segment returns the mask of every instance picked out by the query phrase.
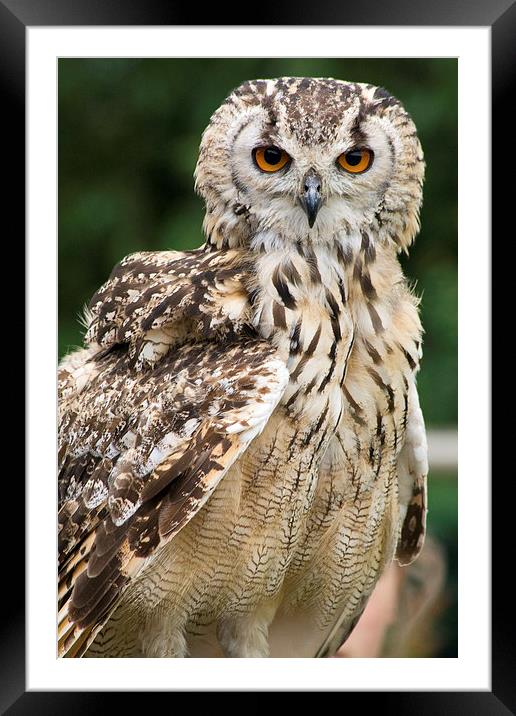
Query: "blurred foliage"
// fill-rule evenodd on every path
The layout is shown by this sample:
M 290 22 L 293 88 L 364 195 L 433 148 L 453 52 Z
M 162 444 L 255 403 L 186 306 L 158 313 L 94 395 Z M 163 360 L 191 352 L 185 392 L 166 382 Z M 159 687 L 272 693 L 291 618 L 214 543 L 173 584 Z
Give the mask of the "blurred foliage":
M 423 409 L 428 423 L 454 424 L 457 417 L 457 61 L 453 59 L 246 59 L 59 59 L 59 356 L 81 343 L 82 328 L 77 320 L 83 306 L 107 277 L 115 263 L 132 251 L 194 248 L 202 243 L 202 201 L 193 193 L 193 175 L 200 137 L 211 115 L 230 91 L 244 80 L 286 75 L 332 77 L 382 85 L 399 98 L 415 120 L 428 163 L 421 231 L 409 258 L 402 262 L 422 298 L 422 318 L 426 331 L 423 363 L 419 381 Z
M 436 627 L 440 631 L 441 644 L 439 652 L 434 655 L 440 657 L 458 657 L 458 583 L 457 578 L 458 568 L 458 489 L 457 472 L 442 472 L 436 473 L 431 471 L 428 480 L 429 506 L 427 523 L 428 533 L 436 539 L 444 551 L 446 566 L 446 574 L 444 599 L 445 607 Z

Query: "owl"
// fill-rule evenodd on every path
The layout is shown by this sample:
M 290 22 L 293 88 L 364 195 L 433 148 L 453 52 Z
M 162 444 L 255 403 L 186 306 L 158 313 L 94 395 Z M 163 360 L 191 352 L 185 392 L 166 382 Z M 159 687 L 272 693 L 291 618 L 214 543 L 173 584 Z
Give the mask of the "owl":
M 323 657 L 333 655 L 354 628 L 382 571 L 393 561 L 408 565 L 420 551 L 425 533 L 427 460 L 425 430 L 415 382 L 421 356 L 422 330 L 416 300 L 401 270 L 397 254 L 408 249 L 418 231 L 424 169 L 423 154 L 413 122 L 398 100 L 381 87 L 331 79 L 285 77 L 244 82 L 215 111 L 202 137 L 194 183 L 205 204 L 205 244 L 193 251 L 139 252 L 122 259 L 92 299 L 86 312 L 85 347 L 65 357 L 59 367 L 59 546 L 58 654 L 68 657 Z

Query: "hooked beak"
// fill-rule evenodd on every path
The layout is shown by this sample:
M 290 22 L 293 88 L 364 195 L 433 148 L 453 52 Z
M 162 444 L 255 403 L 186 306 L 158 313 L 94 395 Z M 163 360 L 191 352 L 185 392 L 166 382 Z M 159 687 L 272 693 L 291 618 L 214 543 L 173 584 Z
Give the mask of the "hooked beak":
M 314 224 L 322 201 L 321 193 L 321 180 L 317 173 L 312 168 L 305 177 L 304 182 L 304 192 L 300 200 L 300 202 L 308 218 L 309 227 L 312 228 Z

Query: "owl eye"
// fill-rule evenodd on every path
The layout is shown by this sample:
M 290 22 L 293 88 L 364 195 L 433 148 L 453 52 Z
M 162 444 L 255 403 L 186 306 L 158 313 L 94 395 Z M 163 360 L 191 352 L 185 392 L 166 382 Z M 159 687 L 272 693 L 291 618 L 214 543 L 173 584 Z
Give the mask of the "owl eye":
M 269 173 L 277 172 L 278 171 L 287 165 L 291 158 L 284 150 L 274 146 L 268 146 L 266 147 L 259 147 L 253 150 L 253 158 L 256 165 L 261 171 Z
M 340 155 L 337 160 L 337 164 L 343 169 L 350 173 L 359 174 L 357 173 L 362 173 L 370 167 L 373 161 L 374 155 L 372 151 L 368 149 L 353 149 Z

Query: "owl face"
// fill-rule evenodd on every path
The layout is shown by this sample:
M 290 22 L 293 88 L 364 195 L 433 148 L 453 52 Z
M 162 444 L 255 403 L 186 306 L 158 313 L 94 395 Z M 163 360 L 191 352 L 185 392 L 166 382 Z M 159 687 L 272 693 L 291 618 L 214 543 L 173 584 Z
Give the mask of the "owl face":
M 205 199 L 207 210 L 206 228 L 210 239 L 232 245 L 236 242 L 246 242 L 251 245 L 256 237 L 270 236 L 283 241 L 331 241 L 335 235 L 357 235 L 364 231 L 399 245 L 409 243 L 417 229 L 423 171 L 423 158 L 413 123 L 397 101 L 383 90 L 376 87 L 325 79 L 282 78 L 246 83 L 234 91 L 214 116 L 203 137 L 196 176 L 198 190 Z

